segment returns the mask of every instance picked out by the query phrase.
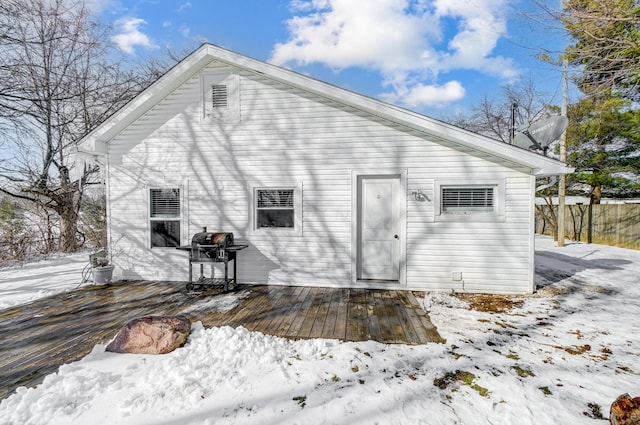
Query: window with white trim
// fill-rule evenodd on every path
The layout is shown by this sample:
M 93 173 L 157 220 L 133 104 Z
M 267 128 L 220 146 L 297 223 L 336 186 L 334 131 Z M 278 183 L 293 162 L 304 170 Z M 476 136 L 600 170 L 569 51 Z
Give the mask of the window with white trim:
M 434 221 L 459 221 L 500 222 L 505 220 L 506 203 L 505 178 L 475 180 L 469 179 L 435 180 L 434 185 Z
M 256 189 L 255 195 L 257 200 L 256 213 L 256 229 L 269 228 L 294 228 L 295 220 L 294 194 L 294 189 Z
M 175 247 L 180 245 L 181 204 L 180 193 L 180 189 L 176 188 L 149 189 L 149 205 L 150 239 L 151 248 L 160 247 Z
M 489 212 L 494 211 L 494 187 L 445 186 L 441 186 L 441 209 L 443 213 L 452 212 Z
M 250 189 L 252 194 L 251 205 L 251 233 L 301 234 L 302 224 L 302 195 L 301 184 L 295 185 L 265 186 L 253 184 Z

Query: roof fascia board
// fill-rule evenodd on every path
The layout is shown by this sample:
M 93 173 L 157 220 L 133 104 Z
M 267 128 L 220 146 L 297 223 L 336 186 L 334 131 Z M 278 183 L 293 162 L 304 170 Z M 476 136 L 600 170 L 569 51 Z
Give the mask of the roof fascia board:
M 78 145 L 78 151 L 82 153 L 95 155 L 98 156 L 106 156 L 108 153 L 108 146 L 106 142 L 98 140 L 94 138 L 84 138 Z

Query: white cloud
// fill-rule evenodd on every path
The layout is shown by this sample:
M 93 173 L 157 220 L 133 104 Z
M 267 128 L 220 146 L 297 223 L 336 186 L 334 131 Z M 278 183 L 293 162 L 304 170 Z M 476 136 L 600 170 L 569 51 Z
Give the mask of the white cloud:
M 88 0 L 84 3 L 90 11 L 94 14 L 98 15 L 102 13 L 106 10 L 119 10 L 123 9 L 122 5 L 120 4 L 119 0 Z
M 138 46 L 152 49 L 157 47 L 150 39 L 147 35 L 140 31 L 139 27 L 147 23 L 144 19 L 128 17 L 120 19 L 114 22 L 114 24 L 117 34 L 112 38 L 119 48 L 125 52 L 130 54 L 134 54 L 134 47 Z
M 191 28 L 185 25 L 181 25 L 179 28 L 179 31 L 182 36 L 186 38 L 190 38 L 191 36 Z
M 288 42 L 276 45 L 271 61 L 277 64 L 295 63 L 303 65 L 319 62 L 336 69 L 340 69 L 352 66 L 372 67 L 387 72 L 417 68 L 422 64 L 434 60 L 434 50 L 427 44 L 422 42 L 427 35 L 438 36 L 436 23 L 428 13 L 416 14 L 407 13 L 404 9 L 406 1 L 400 0 L 369 0 L 364 7 L 361 2 L 346 0 L 316 0 L 309 2 L 296 1 L 295 5 L 298 11 L 309 11 L 303 16 L 295 16 L 287 22 L 291 36 Z
M 280 65 L 305 65 L 320 63 L 338 71 L 352 66 L 375 70 L 381 73 L 387 86 L 391 86 L 395 93 L 386 95 L 409 107 L 424 105 L 444 105 L 447 100 L 454 101 L 464 96 L 465 91 L 459 81 L 451 81 L 443 85 L 437 85 L 438 77 L 443 73 L 454 70 L 472 70 L 507 79 L 513 78 L 516 69 L 508 58 L 493 55 L 498 39 L 506 35 L 506 11 L 509 0 L 369 0 L 365 3 L 352 0 L 292 0 L 291 5 L 294 16 L 288 20 L 289 40 L 274 46 L 271 62 Z
M 456 101 L 461 100 L 464 96 L 466 91 L 460 82 L 454 80 L 448 82 L 443 85 L 427 85 L 419 83 L 411 86 L 398 89 L 393 93 L 384 93 L 380 97 L 389 102 L 401 104 L 411 108 L 430 107 L 442 107 Z
M 182 12 L 187 9 L 192 7 L 192 3 L 190 1 L 186 1 L 188 2 L 183 3 L 178 7 L 177 11 L 178 13 Z
M 445 70 L 452 69 L 476 69 L 492 75 L 510 79 L 515 76 L 515 70 L 511 60 L 499 56 L 493 57 L 492 53 L 499 39 L 507 33 L 506 10 L 508 3 L 503 0 L 435 0 L 434 4 L 436 16 L 446 18 L 453 18 L 458 20 L 458 31 L 448 43 L 448 51 L 442 55 L 441 67 Z

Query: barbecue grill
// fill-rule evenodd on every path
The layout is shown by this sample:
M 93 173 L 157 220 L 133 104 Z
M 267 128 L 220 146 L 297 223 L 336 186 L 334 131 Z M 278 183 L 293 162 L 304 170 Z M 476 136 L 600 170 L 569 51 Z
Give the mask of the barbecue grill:
M 193 235 L 191 245 L 180 246 L 176 249 L 189 252 L 189 281 L 186 286 L 187 290 L 202 289 L 209 286 L 224 286 L 224 291 L 228 291 L 230 284 L 237 285 L 236 275 L 237 269 L 237 252 L 242 250 L 248 247 L 248 245 L 238 245 L 234 244 L 234 240 L 233 233 L 227 232 L 207 232 L 205 227 L 202 232 L 197 233 Z M 215 271 L 213 267 L 211 269 L 211 278 L 204 277 L 204 267 L 205 263 L 224 263 L 224 278 L 214 278 Z M 200 264 L 200 276 L 196 282 L 193 281 L 193 264 Z M 229 261 L 233 261 L 233 277 L 229 278 L 228 271 Z

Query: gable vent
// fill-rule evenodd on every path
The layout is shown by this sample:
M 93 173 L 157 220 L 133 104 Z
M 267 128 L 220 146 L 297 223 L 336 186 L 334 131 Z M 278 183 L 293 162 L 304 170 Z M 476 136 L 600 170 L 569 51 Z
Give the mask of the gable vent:
M 228 106 L 228 93 L 226 85 L 213 85 L 211 90 L 212 98 L 212 108 L 223 108 Z

